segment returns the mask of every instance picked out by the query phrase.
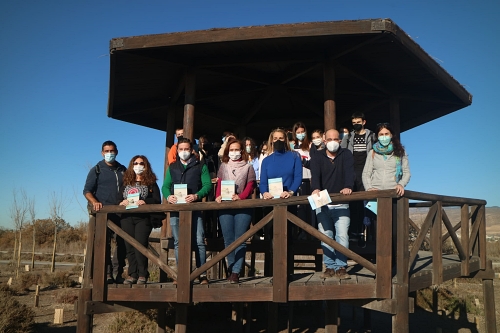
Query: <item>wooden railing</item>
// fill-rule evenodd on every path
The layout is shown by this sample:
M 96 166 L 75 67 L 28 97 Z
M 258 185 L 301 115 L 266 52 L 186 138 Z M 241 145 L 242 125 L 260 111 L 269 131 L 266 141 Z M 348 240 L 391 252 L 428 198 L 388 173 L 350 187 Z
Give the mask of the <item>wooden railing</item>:
M 308 201 L 306 196 L 270 200 L 252 199 L 235 202 L 205 202 L 174 205 L 168 204 L 139 206 L 134 213 L 179 212 L 180 219 L 179 224 L 178 270 L 171 268 L 154 253 L 140 244 L 107 218 L 108 213 L 125 213 L 125 208 L 121 206 L 105 206 L 89 222 L 89 258 L 93 258 L 93 272 L 85 272 L 87 288 L 92 283 L 92 301 L 105 301 L 107 289 L 105 284 L 106 228 L 109 228 L 136 248 L 166 273 L 177 280 L 177 303 L 191 303 L 191 281 L 226 257 L 231 251 L 250 238 L 259 230 L 272 221 L 273 225 L 273 302 L 288 302 L 288 259 L 292 254 L 288 240 L 288 221 L 302 229 L 317 239 L 326 243 L 352 260 L 375 274 L 375 288 L 374 293 L 363 298 L 393 298 L 393 293 L 408 292 L 409 271 L 424 240 L 430 242 L 433 256 L 433 283 L 437 284 L 443 282 L 442 251 L 443 242 L 451 238 L 457 249 L 462 264 L 461 271 L 462 275 L 469 275 L 469 259 L 471 254 L 481 257 L 481 270 L 486 268 L 485 243 L 485 201 L 428 194 L 410 191 L 406 191 L 404 197 L 398 197 L 395 189 L 382 191 L 358 192 L 348 196 L 337 194 L 331 195 L 332 204 L 361 200 L 377 200 L 376 245 L 375 263 L 342 246 L 293 214 L 287 211 L 288 205 L 307 205 Z M 257 222 L 244 234 L 202 266 L 192 271 L 191 223 L 192 211 L 252 208 L 272 206 L 272 211 Z M 427 216 L 420 229 L 409 217 L 409 207 L 430 207 Z M 462 219 L 454 227 L 443 210 L 444 206 L 460 206 Z M 409 225 L 418 231 L 417 239 L 409 249 Z M 448 232 L 442 235 L 443 222 Z M 460 240 L 455 232 L 461 228 Z M 410 204 L 410 200 L 419 200 Z M 427 235 L 430 228 L 430 239 Z M 395 280 L 393 285 L 393 271 Z

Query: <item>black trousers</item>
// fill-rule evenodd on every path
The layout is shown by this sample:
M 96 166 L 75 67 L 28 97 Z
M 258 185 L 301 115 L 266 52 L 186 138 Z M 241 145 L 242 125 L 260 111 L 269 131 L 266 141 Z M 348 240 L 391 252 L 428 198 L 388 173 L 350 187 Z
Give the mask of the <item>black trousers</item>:
M 349 229 L 352 234 L 359 234 L 363 232 L 363 221 L 365 214 L 364 201 L 353 201 L 349 203 L 350 215 L 350 225 Z M 365 191 L 362 180 L 362 169 L 360 170 L 355 170 L 355 180 L 354 185 L 353 192 Z
M 147 248 L 149 243 L 149 237 L 152 230 L 152 226 L 148 215 L 142 216 L 127 216 L 121 220 L 122 229 L 129 235 L 135 239 L 142 245 Z M 147 278 L 149 277 L 148 266 L 148 259 L 142 253 L 127 242 L 125 242 L 127 261 L 128 259 L 128 275 L 135 278 L 143 277 Z
M 113 276 L 117 277 L 122 275 L 125 265 L 126 251 L 124 241 L 121 237 L 117 236 L 111 229 L 107 229 L 107 241 L 106 243 L 107 251 L 110 255 L 106 260 L 106 267 L 107 275 Z M 108 219 L 115 224 L 120 227 L 121 225 L 120 217 L 115 214 L 108 214 Z M 111 241 L 114 237 L 116 244 L 116 246 L 111 257 Z

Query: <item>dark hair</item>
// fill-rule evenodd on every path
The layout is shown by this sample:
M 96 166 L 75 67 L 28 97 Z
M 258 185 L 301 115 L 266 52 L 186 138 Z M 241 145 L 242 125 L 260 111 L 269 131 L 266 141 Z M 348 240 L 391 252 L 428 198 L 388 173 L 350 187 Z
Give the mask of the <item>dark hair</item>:
M 241 154 L 241 158 L 244 162 L 248 160 L 248 155 L 245 149 L 244 150 L 245 145 L 239 140 L 235 138 L 229 138 L 226 145 L 221 161 L 224 163 L 228 163 L 229 159 L 229 151 L 230 147 L 232 144 L 237 143 L 240 145 Z
M 246 137 L 241 141 L 245 144 L 242 146 L 246 148 L 246 141 L 250 141 L 251 150 L 249 154 L 249 158 L 251 159 L 255 159 L 253 158 L 257 157 L 257 151 L 255 141 L 250 137 Z M 246 149 L 245 150 L 246 152 Z
M 360 119 L 365 120 L 365 114 L 362 112 L 354 112 L 351 117 L 351 119 L 362 118 Z
M 193 145 L 192 141 L 188 138 L 184 138 L 184 137 L 179 140 L 178 139 L 177 146 L 178 148 L 179 144 L 184 143 L 188 143 L 190 147 L 190 151 L 191 150 L 193 149 Z
M 292 133 L 294 141 L 297 143 L 298 141 L 296 137 L 296 133 L 297 129 L 302 128 L 305 130 L 306 134 L 307 134 L 307 130 L 305 124 L 301 122 L 297 122 L 293 125 L 292 129 Z M 310 149 L 310 142 L 308 136 L 306 135 L 299 148 L 304 151 L 309 151 Z
M 103 151 L 105 146 L 114 146 L 115 150 L 117 150 L 117 146 L 116 145 L 113 141 L 108 140 L 106 141 L 102 144 L 102 148 L 101 150 Z
M 266 140 L 262 142 L 258 149 L 258 153 L 261 154 L 262 154 L 262 151 L 264 146 L 268 146 L 268 141 Z M 267 154 L 267 151 L 266 152 Z
M 142 155 L 136 155 L 131 159 L 128 167 L 124 174 L 123 179 L 123 185 L 135 185 L 136 181 L 136 175 L 133 169 L 133 165 L 134 161 L 140 158 L 144 161 L 144 170 L 141 176 L 143 180 L 141 182 L 142 185 L 150 186 L 156 182 L 157 178 L 155 174 L 152 170 L 150 163 L 146 156 Z
M 321 137 L 322 135 L 323 137 L 324 132 L 320 129 L 316 129 L 311 132 L 311 137 L 312 139 L 312 134 L 317 133 L 319 133 Z
M 395 134 L 393 129 L 389 123 L 379 123 L 381 124 L 377 124 L 376 132 L 375 133 L 376 137 L 376 141 L 374 142 L 378 142 L 378 133 L 384 128 L 391 132 L 392 138 L 393 152 L 394 155 L 401 158 L 405 155 L 405 151 L 404 147 L 401 143 L 397 135 Z

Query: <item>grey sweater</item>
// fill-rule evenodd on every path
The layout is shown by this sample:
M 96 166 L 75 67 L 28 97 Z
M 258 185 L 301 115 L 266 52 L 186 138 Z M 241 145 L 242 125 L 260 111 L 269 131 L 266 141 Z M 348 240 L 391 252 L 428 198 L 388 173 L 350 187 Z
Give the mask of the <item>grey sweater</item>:
M 367 190 L 374 188 L 381 190 L 394 189 L 398 184 L 404 187 L 408 184 L 411 175 L 409 165 L 408 158 L 406 154 L 402 157 L 402 170 L 403 174 L 400 181 L 396 183 L 395 175 L 396 171 L 396 158 L 392 155 L 387 156 L 385 161 L 383 155 L 375 153 L 372 150 L 368 153 L 362 176 L 364 188 Z

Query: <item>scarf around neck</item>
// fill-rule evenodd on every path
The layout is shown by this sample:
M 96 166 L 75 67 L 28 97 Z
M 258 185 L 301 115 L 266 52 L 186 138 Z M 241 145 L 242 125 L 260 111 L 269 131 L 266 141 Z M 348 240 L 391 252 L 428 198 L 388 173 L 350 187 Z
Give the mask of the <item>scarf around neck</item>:
M 250 175 L 249 168 L 253 168 L 252 165 L 247 162 L 242 160 L 236 161 L 229 160 L 227 163 L 223 163 L 219 171 L 219 177 L 222 180 L 234 180 L 236 186 L 235 193 L 239 194 L 243 191 L 246 186 L 248 182 L 256 180 L 255 176 Z
M 387 160 L 388 156 L 393 154 L 394 149 L 392 143 L 390 143 L 387 147 L 381 146 L 380 142 L 376 142 L 373 146 L 373 150 L 378 154 L 383 156 L 384 160 Z M 401 158 L 397 156 L 394 156 L 394 157 L 396 161 L 396 168 L 395 177 L 396 183 L 399 183 L 403 175 L 402 168 Z

